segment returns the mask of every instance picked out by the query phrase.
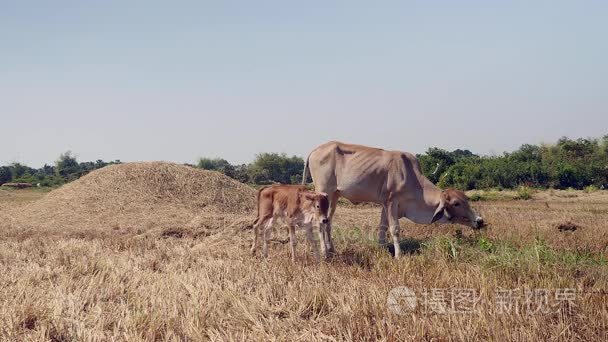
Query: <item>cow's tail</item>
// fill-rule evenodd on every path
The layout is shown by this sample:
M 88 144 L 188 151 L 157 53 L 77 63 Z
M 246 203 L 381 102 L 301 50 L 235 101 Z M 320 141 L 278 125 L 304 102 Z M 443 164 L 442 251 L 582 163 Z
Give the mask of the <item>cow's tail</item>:
M 306 185 L 308 176 L 309 163 L 309 159 L 310 155 L 308 155 L 305 161 L 304 166 L 302 178 L 302 185 Z

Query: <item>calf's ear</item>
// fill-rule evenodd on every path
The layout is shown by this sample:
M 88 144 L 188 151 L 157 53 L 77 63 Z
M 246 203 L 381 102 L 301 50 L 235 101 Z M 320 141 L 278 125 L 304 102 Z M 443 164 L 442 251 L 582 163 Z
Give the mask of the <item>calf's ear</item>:
M 304 199 L 312 201 L 315 200 L 315 194 L 313 193 L 307 192 L 303 192 L 299 194 L 303 197 L 304 197 Z

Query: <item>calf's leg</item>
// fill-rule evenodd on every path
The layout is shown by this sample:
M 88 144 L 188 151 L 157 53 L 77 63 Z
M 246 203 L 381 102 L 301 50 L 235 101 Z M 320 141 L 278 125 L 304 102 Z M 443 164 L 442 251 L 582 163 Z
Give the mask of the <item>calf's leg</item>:
M 319 247 L 314 239 L 312 231 L 313 227 L 312 224 L 305 224 L 304 227 L 306 234 L 307 239 L 310 246 L 312 248 L 315 259 L 318 263 L 320 261 L 319 248 Z M 318 226 L 319 230 L 320 229 L 322 227 Z
M 250 250 L 252 255 L 254 255 L 257 248 L 258 239 L 259 235 L 259 228 L 264 226 L 268 218 L 264 217 L 259 217 L 254 221 L 253 228 L 254 236 L 252 245 Z
M 267 220 L 263 230 L 263 256 L 266 258 L 268 255 L 268 240 L 270 235 L 273 222 L 273 218 L 271 218 Z
M 292 261 L 295 262 L 296 260 L 296 246 L 297 244 L 295 232 L 295 226 L 291 223 L 288 224 L 291 254 Z

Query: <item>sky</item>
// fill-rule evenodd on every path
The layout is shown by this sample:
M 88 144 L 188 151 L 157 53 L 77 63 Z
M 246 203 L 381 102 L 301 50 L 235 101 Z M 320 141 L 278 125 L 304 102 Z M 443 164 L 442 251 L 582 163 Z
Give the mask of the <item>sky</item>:
M 213 1 L 0 1 L 0 164 L 20 162 L 34 167 L 53 162 L 63 152 L 71 150 L 80 161 L 119 159 L 123 161 L 158 160 L 194 163 L 198 157 L 222 157 L 232 163 L 246 163 L 262 152 L 282 152 L 305 157 L 313 148 L 331 139 L 417 153 L 434 146 L 451 150 L 464 147 L 478 154 L 493 155 L 516 149 L 523 143 L 551 143 L 562 137 L 598 137 L 608 134 L 608 1 Z

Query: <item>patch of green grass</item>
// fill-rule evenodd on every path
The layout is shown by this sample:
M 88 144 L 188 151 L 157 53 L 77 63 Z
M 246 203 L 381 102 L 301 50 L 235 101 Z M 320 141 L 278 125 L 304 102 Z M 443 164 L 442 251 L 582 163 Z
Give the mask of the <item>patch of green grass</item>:
M 522 245 L 515 241 L 491 238 L 483 233 L 466 236 L 458 233 L 454 236 L 444 235 L 437 236 L 422 240 L 410 238 L 403 239 L 400 243 L 404 258 L 420 258 L 430 263 L 439 261 L 453 263 L 475 265 L 492 272 L 499 270 L 516 273 L 527 271 L 534 272 L 549 272 L 557 268 L 574 270 L 580 267 L 591 266 L 608 266 L 608 259 L 605 254 L 582 250 L 568 250 L 556 249 L 547 244 L 542 238 L 538 237 L 531 243 Z M 392 241 L 387 233 L 387 244 L 383 246 L 378 245 L 377 232 L 355 227 L 346 229 L 334 227 L 332 234 L 337 248 L 363 249 L 375 255 L 385 255 L 389 261 L 394 253 Z
M 608 258 L 602 254 L 598 255 L 588 251 L 576 250 L 578 251 L 562 251 L 557 254 L 557 259 L 561 262 L 567 265 L 597 265 L 608 266 Z
M 569 267 L 604 265 L 608 265 L 608 259 L 605 255 L 583 250 L 562 250 L 551 248 L 544 240 L 537 238 L 532 245 L 519 246 L 504 240 L 494 240 L 483 235 L 458 238 L 443 236 L 431 239 L 421 244 L 421 253 L 433 257 L 438 257 L 448 260 L 455 260 L 472 264 L 476 264 L 488 269 L 499 268 L 511 269 L 528 268 L 536 268 L 544 266 L 559 266 Z
M 493 243 L 490 239 L 483 237 L 482 237 L 478 240 L 477 244 L 479 249 L 485 252 L 489 253 L 493 253 L 496 249 L 494 242 Z

